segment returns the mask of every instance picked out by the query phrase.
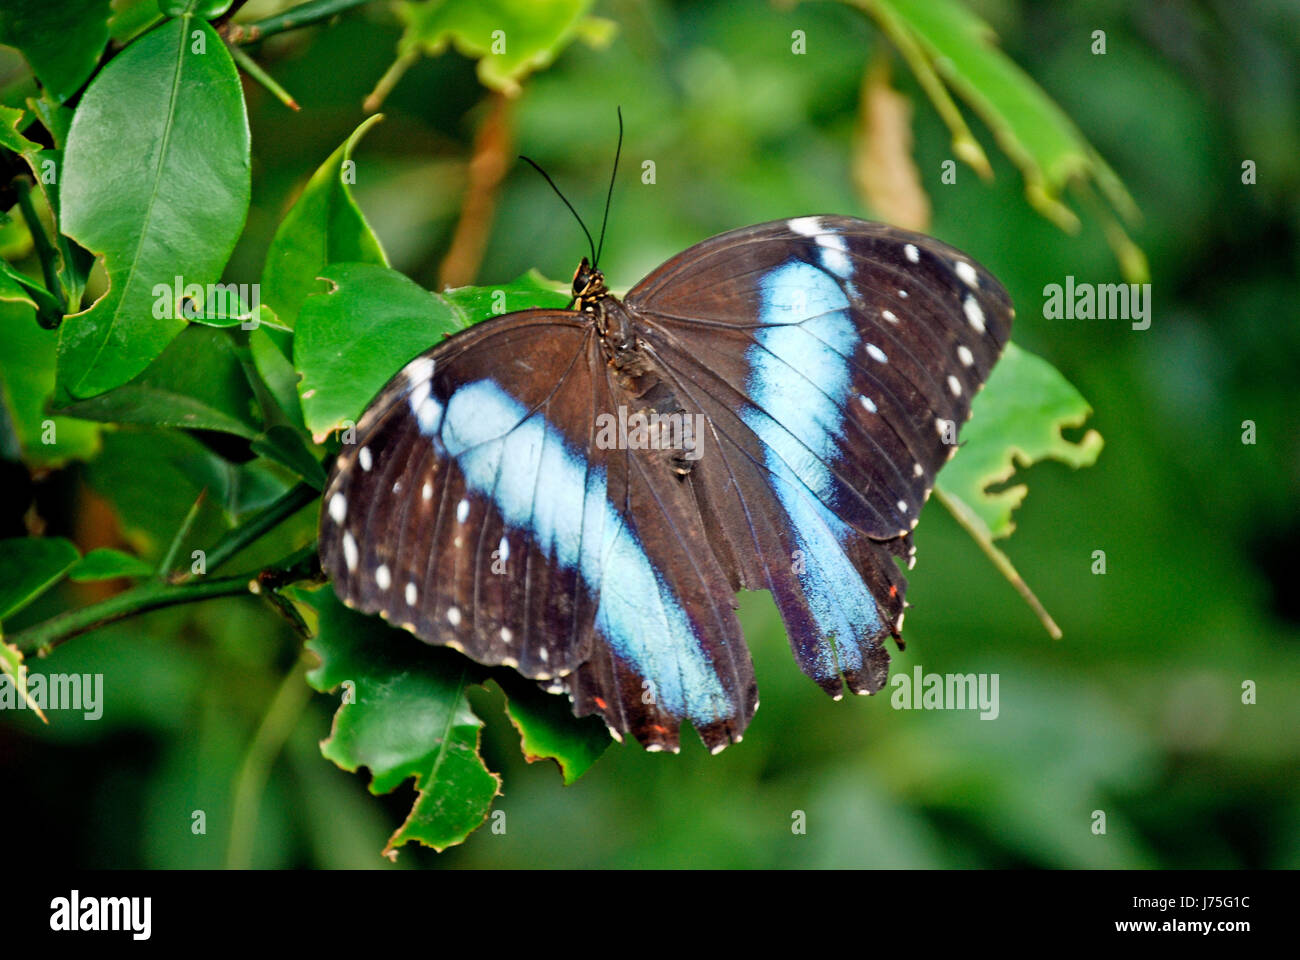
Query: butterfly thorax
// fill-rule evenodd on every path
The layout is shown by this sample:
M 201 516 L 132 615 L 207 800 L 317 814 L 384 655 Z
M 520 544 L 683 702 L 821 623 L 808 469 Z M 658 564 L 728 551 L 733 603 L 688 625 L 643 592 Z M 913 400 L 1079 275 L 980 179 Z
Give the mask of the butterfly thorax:
M 638 336 L 633 318 L 621 302 L 605 288 L 603 275 L 583 258 L 574 276 L 573 295 L 576 309 L 592 316 L 598 336 L 614 381 L 632 413 L 642 415 L 647 422 L 656 425 L 685 417 L 686 411 Z M 692 463 L 680 450 L 668 447 L 667 463 L 678 476 L 690 474 Z

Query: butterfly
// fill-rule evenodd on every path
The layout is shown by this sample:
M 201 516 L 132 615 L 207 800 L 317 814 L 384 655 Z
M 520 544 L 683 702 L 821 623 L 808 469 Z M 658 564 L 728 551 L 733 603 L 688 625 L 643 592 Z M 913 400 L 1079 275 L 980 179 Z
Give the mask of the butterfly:
M 957 450 L 957 431 L 1008 340 L 1013 311 L 1003 286 L 964 253 L 926 236 L 845 216 L 819 215 L 769 222 L 716 235 L 669 260 L 618 300 L 585 256 L 574 275 L 572 309 L 528 309 L 488 319 L 439 343 L 406 364 L 370 403 L 334 465 L 323 498 L 319 556 L 342 601 L 487 665 L 505 665 L 572 699 L 574 715 L 600 714 L 616 740 L 630 734 L 648 750 L 679 750 L 681 724 L 689 721 L 712 753 L 740 740 L 759 703 L 752 663 L 735 611 L 737 590 L 771 591 L 800 669 L 831 695 L 876 693 L 888 680 L 888 637 L 900 646 L 906 584 L 900 565 L 915 563 L 912 533 L 939 469 Z

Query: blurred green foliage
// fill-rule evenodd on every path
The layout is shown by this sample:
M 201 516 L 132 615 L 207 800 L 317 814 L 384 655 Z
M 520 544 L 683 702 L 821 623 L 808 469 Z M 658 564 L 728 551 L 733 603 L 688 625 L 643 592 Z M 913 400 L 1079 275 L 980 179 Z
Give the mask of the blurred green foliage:
M 775 609 L 764 595 L 741 598 L 763 701 L 743 744 L 712 758 L 696 743 L 675 757 L 615 746 L 568 788 L 552 763 L 527 765 L 497 691 L 472 690 L 488 768 L 502 774 L 506 831 L 482 830 L 444 854 L 406 847 L 397 866 L 1077 866 L 1300 867 L 1300 610 L 1291 574 L 1300 540 L 1300 443 L 1293 381 L 1300 357 L 1300 11 L 1292 4 L 1081 5 L 979 0 L 969 5 L 998 31 L 1002 47 L 1063 109 L 1128 186 L 1145 219 L 1132 236 L 1148 255 L 1155 308 L 1149 331 L 1118 321 L 1043 320 L 1043 287 L 1071 276 L 1103 284 L 1121 279 L 1101 223 L 1084 203 L 1081 232 L 1068 236 L 1024 202 L 1025 183 L 977 119 L 970 120 L 996 175 L 987 183 L 961 165 L 954 185 L 939 182 L 953 137 L 901 63 L 893 83 L 914 102 L 915 158 L 935 213 L 931 232 L 971 253 L 1005 283 L 1018 306 L 1016 341 L 1057 366 L 1090 402 L 1107 451 L 1089 471 L 1047 462 L 1023 473 L 1031 487 L 1006 550 L 1066 632 L 1054 643 L 948 513 L 931 504 L 918 530 L 905 650 L 894 670 L 1000 674 L 1001 715 L 894 710 L 885 696 L 832 703 L 794 668 Z M 107 708 L 98 721 L 59 711 L 46 727 L 27 711 L 0 723 L 1 811 L 24 858 L 94 866 L 390 866 L 378 854 L 415 799 L 409 783 L 380 801 L 319 755 L 337 698 L 281 696 L 299 676 L 300 637 L 250 597 L 164 610 L 80 637 L 30 665 L 42 672 L 104 673 Z M 618 104 L 627 122 L 624 174 L 614 198 L 603 266 L 618 289 L 698 239 L 747 223 L 820 211 L 873 215 L 856 193 L 849 165 L 867 63 L 896 54 L 863 13 L 840 4 L 608 2 L 591 9 L 618 26 L 605 47 L 576 43 L 526 81 L 508 113 L 514 145 L 546 167 L 591 221 L 606 188 Z M 23 535 L 25 514 L 84 544 L 88 490 L 118 518 L 121 544 L 157 558 L 204 487 L 210 488 L 190 537 L 204 543 L 284 490 L 289 480 L 274 464 L 234 466 L 188 435 L 81 427 L 59 438 L 77 456 L 103 445 L 98 458 L 39 478 L 6 461 L 4 536 Z M 254 55 L 303 105 L 297 114 L 246 82 L 253 147 L 252 209 L 223 279 L 246 283 L 260 276 L 278 224 L 311 174 L 365 119 L 360 105 L 393 61 L 404 27 L 383 4 L 368 4 L 329 24 L 268 37 Z M 450 52 L 413 61 L 382 107 L 387 117 L 354 146 L 356 200 L 395 269 L 432 289 L 453 237 L 476 135 L 493 105 L 472 61 Z M 477 283 L 503 282 L 532 269 L 566 278 L 584 249 L 578 229 L 538 176 L 519 164 L 505 174 Z M 314 535 L 310 511 L 244 553 L 244 567 L 274 559 Z M 11 630 L 89 601 L 91 586 L 65 582 L 20 612 Z M 0 50 L 0 87 L 9 106 L 35 93 L 22 62 Z M 32 376 L 53 377 L 53 358 L 32 338 Z M 791 54 L 791 31 L 806 32 L 807 54 Z M 1106 836 L 1090 832 L 1094 810 L 1107 812 Z M 1090 52 L 1096 29 L 1107 31 L 1107 53 Z M 807 834 L 791 832 L 794 812 L 807 813 Z M 1257 684 L 1257 703 L 1242 704 L 1244 681 Z M 1256 164 L 1258 183 L 1241 182 L 1245 160 Z M 1106 574 L 1094 575 L 1094 550 L 1106 551 Z M 206 834 L 193 833 L 193 811 L 204 811 Z M 1248 419 L 1259 441 L 1241 442 Z

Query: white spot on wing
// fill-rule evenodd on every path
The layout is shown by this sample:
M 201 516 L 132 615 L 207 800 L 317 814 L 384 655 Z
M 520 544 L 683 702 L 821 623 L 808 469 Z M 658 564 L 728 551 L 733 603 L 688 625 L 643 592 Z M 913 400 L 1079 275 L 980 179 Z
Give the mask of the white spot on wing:
M 979 333 L 984 333 L 986 328 L 983 312 L 974 296 L 968 295 L 965 300 L 963 306 L 964 311 L 967 318 L 972 327 Z
M 895 324 L 899 323 L 897 316 L 889 310 L 882 310 L 882 317 L 889 322 Z
M 500 560 L 504 563 L 508 559 L 510 550 L 508 538 L 503 535 L 500 540 L 498 547 Z
M 355 571 L 358 563 L 358 550 L 356 542 L 351 532 L 345 532 L 342 542 L 346 564 L 349 571 Z
M 427 482 L 423 485 L 422 492 L 422 499 L 426 501 L 430 500 L 432 495 L 432 488 L 431 483 Z
M 877 412 L 877 406 L 871 399 L 864 395 L 860 395 L 860 401 L 863 407 L 873 414 Z
M 372 456 L 367 446 L 362 446 L 358 453 L 358 461 L 364 471 L 370 471 L 372 466 Z
M 457 510 L 457 521 L 462 524 L 466 522 L 469 512 L 469 502 L 467 499 L 463 499 L 458 503 Z
M 460 611 L 457 607 L 453 606 L 448 608 L 447 613 L 447 618 L 453 627 L 458 626 L 461 622 L 462 616 Z
M 887 363 L 887 357 L 882 350 L 873 344 L 866 344 L 866 351 L 872 358 L 878 362 L 883 363 Z
M 434 361 L 428 357 L 418 357 L 407 365 L 405 372 L 409 383 L 413 385 L 431 380 L 435 367 Z
M 415 582 L 408 582 L 405 589 L 405 598 L 408 606 L 415 606 L 418 599 L 418 591 Z
M 347 506 L 345 497 L 341 492 L 337 492 L 330 498 L 329 509 L 329 513 L 334 522 L 341 525 L 346 517 Z
M 919 263 L 919 250 L 915 245 L 908 243 L 904 248 L 905 255 L 910 262 L 915 263 Z
M 947 382 L 950 390 L 954 396 L 961 396 L 962 392 L 961 384 L 955 376 L 949 375 L 947 378 Z
M 978 276 L 977 272 L 972 265 L 965 261 L 957 260 L 954 265 L 954 269 L 959 278 L 970 287 L 974 288 L 978 288 Z
M 375 581 L 380 590 L 387 591 L 391 584 L 391 575 L 389 569 L 386 565 L 382 564 L 375 569 Z
M 512 641 L 513 637 L 512 631 L 507 627 L 502 627 L 500 631 L 500 637 L 503 642 L 508 644 Z
M 973 355 L 969 348 L 964 345 L 958 345 L 957 352 L 959 359 L 963 365 L 968 367 L 973 364 Z
M 819 218 L 815 216 L 795 218 L 788 221 L 787 225 L 791 231 L 804 236 L 811 236 L 815 235 L 821 231 L 821 227 Z
M 899 500 L 896 505 L 898 509 L 901 513 L 907 513 L 908 507 L 907 503 L 903 500 Z

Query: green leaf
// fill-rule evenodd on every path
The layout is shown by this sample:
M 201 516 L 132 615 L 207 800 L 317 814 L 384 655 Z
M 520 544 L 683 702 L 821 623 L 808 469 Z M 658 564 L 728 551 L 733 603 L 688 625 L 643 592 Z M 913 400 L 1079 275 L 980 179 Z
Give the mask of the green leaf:
M 441 3 L 402 3 L 397 11 L 407 27 L 399 44 L 399 63 L 419 52 L 436 57 L 451 44 L 465 56 L 478 61 L 478 77 L 485 86 L 512 96 L 519 94 L 521 80 L 534 71 L 547 67 L 577 37 L 593 45 L 603 45 L 612 37 L 613 23 L 585 16 L 593 0 L 447 0 Z
M 20 448 L 5 455 L 20 456 L 31 467 L 59 467 L 71 459 L 89 459 L 99 451 L 101 426 L 95 424 L 50 414 L 47 408 L 54 391 L 58 333 L 39 326 L 31 309 L 25 304 L 0 302 L 0 340 L 5 346 L 0 351 L 0 419 L 9 419 Z
M 571 300 L 571 285 L 549 280 L 534 268 L 510 283 L 496 286 L 468 286 L 446 290 L 442 296 L 462 311 L 461 325 L 468 326 L 493 316 L 530 308 L 564 308 Z
M 520 735 L 523 754 L 529 763 L 550 759 L 559 765 L 566 786 L 572 784 L 596 762 L 612 740 L 603 722 L 595 716 L 575 718 L 567 699 L 547 693 L 512 671 L 497 671 L 492 679 L 503 691 L 507 699 L 507 713 Z
M 344 688 L 344 702 L 335 715 L 331 736 L 321 744 L 324 755 L 343 769 L 355 772 L 364 765 L 370 769 L 372 794 L 388 793 L 414 777 L 419 794 L 408 818 L 390 839 L 384 854 L 395 855 L 396 848 L 412 839 L 439 850 L 461 842 L 484 822 L 501 780 L 486 768 L 477 749 L 482 721 L 473 713 L 466 695 L 468 687 L 477 682 L 483 669 L 452 651 L 425 646 L 408 634 L 345 608 L 328 585 L 310 591 L 294 587 L 287 592 L 317 620 L 317 634 L 306 646 L 320 658 L 321 666 L 307 674 L 310 685 L 321 693 Z
M 158 8 L 165 16 L 174 17 L 190 14 L 207 19 L 213 19 L 223 14 L 231 6 L 231 0 L 158 0 Z
M 0 8 L 0 42 L 20 49 L 42 84 L 61 102 L 73 95 L 93 72 L 109 37 L 107 24 L 110 0 L 6 0 Z
M 303 305 L 293 343 L 294 364 L 301 375 L 299 389 L 306 426 L 318 443 L 347 420 L 356 421 L 365 405 L 404 363 L 439 341 L 442 336 L 459 330 L 457 315 L 448 302 L 387 267 L 357 263 L 342 263 L 329 265 L 322 274 L 331 284 L 330 292 L 313 295 Z
M 349 420 L 354 421 L 383 385 L 409 360 L 438 343 L 445 336 L 494 314 L 527 307 L 563 307 L 569 296 L 533 271 L 512 283 L 491 287 L 464 287 L 442 296 L 428 292 L 395 270 L 372 265 L 339 263 L 328 266 L 323 275 L 331 284 L 330 292 L 313 295 L 304 303 L 293 345 L 294 364 L 301 375 L 299 387 L 305 424 L 318 443 Z
M 1135 222 L 1138 208 L 1119 179 L 1064 112 L 1022 69 L 996 47 L 993 29 L 956 0 L 846 0 L 868 12 L 899 49 L 953 134 L 954 154 L 989 176 L 988 162 L 947 93 L 945 83 L 972 107 L 993 133 L 1001 149 L 1023 173 L 1029 203 L 1063 229 L 1073 232 L 1080 225 L 1077 215 L 1062 201 L 1065 186 L 1093 181 L 1123 218 Z M 1104 228 L 1128 280 L 1146 282 L 1146 259 L 1113 218 L 1105 218 Z
M 23 303 L 40 311 L 52 312 L 55 316 L 61 316 L 62 308 L 59 303 L 41 283 L 23 274 L 6 261 L 0 259 L 0 300 Z
M 48 93 L 40 98 L 29 97 L 26 101 L 28 107 L 50 134 L 56 148 L 61 150 L 65 144 L 68 131 L 74 111 L 70 108 L 50 100 Z
M 147 577 L 153 574 L 152 567 L 133 555 L 111 548 L 97 548 L 88 552 L 71 570 L 68 575 L 70 579 L 76 582 L 86 582 L 125 578 Z
M 0 620 L 6 619 L 26 606 L 61 580 L 80 559 L 80 554 L 71 542 L 62 538 L 29 538 L 0 539 Z
M 386 266 L 388 262 L 383 250 L 356 203 L 348 184 L 355 181 L 351 153 L 363 135 L 383 117 L 375 115 L 362 122 L 351 135 L 315 172 L 277 230 L 268 252 L 262 278 L 261 296 L 283 324 L 293 328 L 305 297 L 321 289 L 318 277 L 327 264 L 338 262 L 362 262 Z
M 169 288 L 177 281 L 204 286 L 217 280 L 242 229 L 249 202 L 249 129 L 238 75 L 221 39 L 205 22 L 186 16 L 167 22 L 132 43 L 100 72 L 83 96 L 69 130 L 61 188 L 62 230 L 88 249 L 103 256 L 111 287 L 88 311 L 68 317 L 61 328 L 59 384 L 76 397 L 92 396 L 124 383 L 141 372 L 185 326 L 184 321 L 156 308 L 160 302 L 154 288 Z
M 227 332 L 196 325 L 184 330 L 143 373 L 124 385 L 103 394 L 58 408 L 61 415 L 103 422 L 131 423 L 228 432 L 251 439 L 262 431 L 255 414 L 255 400 L 236 349 Z
M 991 493 L 988 487 L 1007 483 L 1018 469 L 1045 459 L 1055 459 L 1077 468 L 1094 464 L 1103 446 L 1102 437 L 1090 429 L 1078 443 L 1062 437 L 1061 428 L 1080 426 L 1092 412 L 1085 398 L 1046 361 L 1009 343 L 982 392 L 973 400 L 971 420 L 962 428 L 960 450 L 944 468 L 937 484 L 948 496 L 961 500 L 982 523 L 992 538 L 1007 537 L 1014 529 L 1012 514 L 1029 490 L 1023 483 Z

